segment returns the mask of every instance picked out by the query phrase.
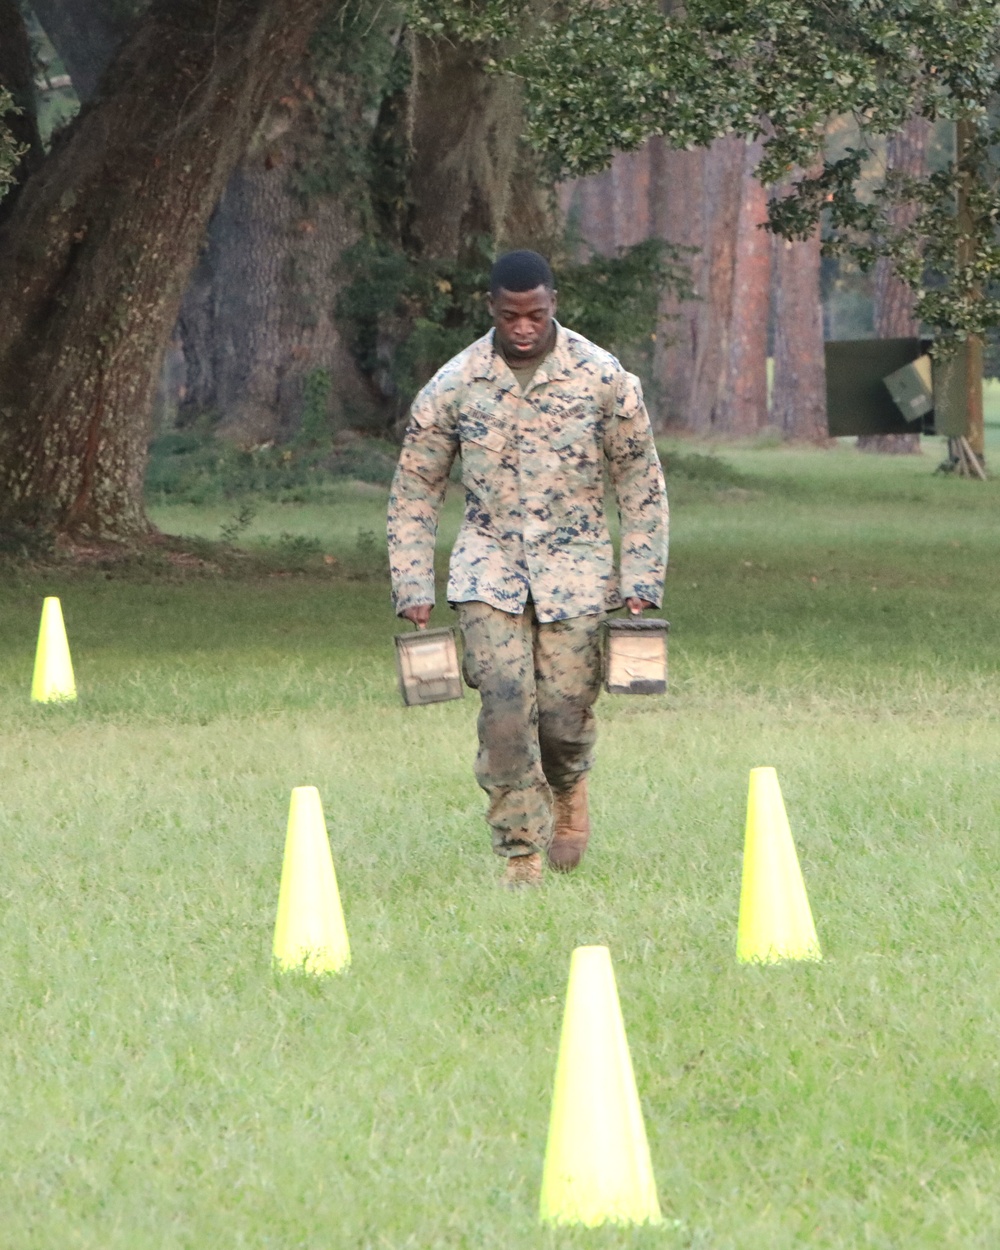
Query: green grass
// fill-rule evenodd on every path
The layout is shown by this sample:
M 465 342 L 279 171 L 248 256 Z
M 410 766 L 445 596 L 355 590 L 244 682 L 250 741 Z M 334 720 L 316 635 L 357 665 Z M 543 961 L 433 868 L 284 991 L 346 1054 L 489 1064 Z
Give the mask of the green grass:
M 1000 821 L 996 548 L 1000 487 L 932 476 L 936 453 L 913 459 L 679 445 L 672 450 L 671 694 L 665 699 L 602 698 L 599 761 L 593 780 L 594 847 L 580 872 L 525 898 L 501 894 L 472 774 L 475 700 L 406 711 L 395 693 L 387 587 L 367 533 L 381 533 L 384 489 L 342 483 L 324 505 L 264 504 L 237 536 L 263 558 L 216 576 L 163 563 L 56 570 L 9 569 L 0 588 L 0 715 L 3 977 L 0 981 L 0 1201 L 3 1246 L 27 1250 L 262 1247 L 408 1248 L 698 1247 L 707 1250 L 995 1247 L 1000 1241 Z M 611 946 L 666 1224 L 662 1230 L 546 1231 L 535 1216 L 569 952 L 589 941 Z M 734 956 L 747 771 L 760 763 L 777 767 L 826 959 L 821 964 L 741 969 Z M 323 797 L 355 960 L 348 974 L 315 982 L 273 975 L 269 955 L 289 790 L 315 783 Z M 81 689 L 76 706 L 33 708 L 27 698 L 41 596 L 61 595 Z M 216 539 L 238 508 L 158 507 L 155 520 L 171 532 Z M 443 530 L 453 534 L 459 501 L 450 499 Z M 694 451 L 730 466 L 704 469 Z

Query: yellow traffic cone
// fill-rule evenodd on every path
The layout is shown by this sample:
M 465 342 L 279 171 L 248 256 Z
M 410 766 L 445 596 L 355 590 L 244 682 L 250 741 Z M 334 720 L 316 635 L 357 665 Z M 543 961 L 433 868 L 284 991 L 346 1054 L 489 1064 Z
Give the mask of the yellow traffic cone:
M 75 700 L 77 695 L 72 663 L 59 597 L 45 597 L 43 604 L 30 700 L 43 703 Z
M 765 767 L 751 770 L 750 777 L 737 943 L 737 956 L 740 961 L 770 963 L 785 960 L 819 960 L 822 955 L 775 768 Z
M 338 971 L 350 963 L 350 949 L 320 797 L 316 787 L 309 786 L 292 789 L 273 946 L 273 957 L 282 970 L 297 969 L 316 974 Z
M 605 946 L 578 947 L 572 955 L 541 1190 L 540 1212 L 542 1221 L 557 1224 L 579 1224 L 592 1227 L 608 1222 L 643 1224 L 662 1222 L 642 1116 L 609 951 Z

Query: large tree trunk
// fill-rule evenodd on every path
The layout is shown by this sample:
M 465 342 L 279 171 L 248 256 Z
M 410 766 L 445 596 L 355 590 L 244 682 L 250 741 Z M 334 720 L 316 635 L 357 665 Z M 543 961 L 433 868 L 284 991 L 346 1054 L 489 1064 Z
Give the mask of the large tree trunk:
M 771 240 L 763 226 L 767 219 L 767 193 L 754 174 L 761 155 L 761 145 L 760 141 L 744 146 L 741 194 L 736 232 L 732 304 L 715 429 L 733 436 L 753 435 L 768 423 L 767 376 L 768 323 L 770 306 Z
M 699 433 L 724 432 L 721 423 L 735 296 L 736 245 L 742 195 L 745 141 L 738 137 L 726 137 L 715 142 L 707 152 L 705 169 L 703 293 L 699 314 L 691 405 L 689 413 L 690 428 Z
M 521 105 L 517 82 L 486 74 L 477 55 L 466 47 L 416 38 L 397 45 L 397 54 L 413 60 L 409 89 L 385 100 L 373 133 L 378 186 L 297 193 L 291 178 L 328 164 L 329 121 L 324 119 L 324 96 L 337 96 L 339 109 L 363 109 L 362 94 L 372 86 L 319 67 L 307 59 L 283 99 L 284 110 L 268 122 L 230 182 L 217 209 L 178 326 L 186 368 L 182 418 L 209 411 L 220 416 L 219 433 L 248 444 L 286 435 L 299 422 L 306 380 L 319 369 L 332 375 L 326 416 L 329 426 L 390 426 L 398 413 L 392 386 L 364 378 L 338 326 L 335 310 L 340 279 L 335 270 L 342 251 L 361 236 L 357 201 L 371 196 L 382 240 L 418 259 L 470 258 L 476 236 L 488 236 L 503 245 L 542 244 L 551 229 L 533 158 L 520 147 Z M 386 325 L 386 354 L 408 325 Z
M 613 256 L 619 249 L 631 247 L 653 236 L 652 158 L 651 145 L 647 144 L 637 152 L 616 154 L 610 167 L 602 173 L 562 184 L 559 188 L 560 209 L 585 244 L 602 255 Z
M 561 184 L 559 190 L 560 206 L 569 224 L 584 246 L 577 260 L 585 261 L 591 248 L 601 255 L 612 256 L 616 249 L 616 235 L 615 189 L 611 167 L 600 173 Z
M 707 150 L 677 151 L 655 138 L 639 152 L 616 156 L 610 169 L 561 188 L 561 202 L 587 244 L 606 254 L 653 236 L 694 250 L 690 273 L 697 298 L 685 301 L 668 291 L 662 305 L 663 328 L 654 353 L 654 385 L 647 397 L 656 427 L 735 435 L 755 432 L 767 423 L 767 327 L 770 292 L 770 238 L 760 226 L 766 219 L 766 194 L 754 176 L 760 148 L 729 137 Z
M 0 236 L 0 528 L 24 524 L 73 535 L 126 540 L 146 531 L 141 486 L 148 415 L 165 345 L 211 211 L 279 85 L 300 57 L 324 0 L 159 0 L 117 56 L 95 100 L 28 185 Z
M 664 302 L 665 336 L 656 353 L 658 426 L 680 428 L 703 434 L 742 434 L 759 429 L 766 421 L 766 336 L 769 264 L 757 224 L 762 218 L 762 192 L 753 175 L 758 150 L 736 136 L 717 140 L 708 150 L 676 151 L 655 140 L 652 146 L 653 161 L 654 229 L 669 242 L 697 249 L 690 268 L 697 299 L 684 301 L 669 293 Z
M 654 226 L 666 241 L 698 249 L 691 264 L 692 284 L 698 298 L 684 302 L 669 294 L 664 303 L 666 342 L 658 349 L 656 362 L 658 423 L 701 433 L 726 432 L 731 408 L 725 391 L 734 311 L 738 228 L 740 219 L 746 144 L 738 137 L 725 137 L 706 150 L 679 153 L 657 143 L 653 150 Z
M 887 259 L 881 256 L 876 263 L 874 286 L 874 332 L 876 338 L 918 337 L 921 326 L 913 313 L 915 296 L 912 290 L 895 276 Z M 886 147 L 886 167 L 918 178 L 925 173 L 927 144 L 930 124 L 922 116 L 910 120 L 902 130 L 889 137 Z M 857 448 L 863 452 L 887 454 L 917 454 L 920 450 L 920 435 L 915 434 L 863 435 L 857 438 Z M 893 212 L 893 224 L 902 227 L 910 224 L 917 209 L 913 205 L 897 207 Z
M 293 175 L 321 163 L 329 140 L 322 130 L 324 95 L 343 92 L 343 81 L 318 77 L 308 56 L 254 137 L 246 157 L 233 174 L 215 210 L 182 306 L 174 337 L 175 349 L 157 407 L 188 420 L 208 413 L 219 419 L 219 433 L 251 446 L 285 434 L 301 420 L 307 379 L 320 370 L 331 379 L 324 406 L 328 425 L 363 424 L 372 417 L 372 397 L 335 323 L 332 272 L 343 249 L 357 240 L 349 204 L 332 192 L 315 192 L 307 204 L 292 184 Z M 35 10 L 68 68 L 81 100 L 89 99 L 126 26 L 112 0 L 39 0 Z M 329 25 L 342 17 L 337 6 Z
M 659 138 L 651 140 L 653 216 L 653 228 L 656 235 L 670 243 L 694 249 L 690 262 L 691 283 L 699 299 L 681 300 L 671 291 L 665 294 L 661 309 L 663 330 L 657 339 L 654 361 L 656 384 L 654 398 L 654 420 L 658 430 L 693 428 L 694 379 L 705 282 L 704 188 L 707 153 L 705 149 L 686 151 L 671 149 Z
M 826 406 L 822 310 L 820 295 L 820 234 L 818 228 L 806 241 L 792 241 L 774 235 L 774 372 L 771 419 L 790 440 L 827 443 Z
M 330 382 L 325 398 L 314 389 L 312 403 L 322 402 L 326 427 L 371 424 L 373 400 L 335 321 L 336 266 L 343 250 L 359 238 L 349 201 L 328 190 L 316 191 L 305 197 L 295 192 L 292 176 L 321 162 L 326 141 L 314 104 L 317 94 L 336 85 L 315 82 L 307 63 L 252 143 L 249 153 L 230 179 L 209 226 L 208 236 L 182 307 L 177 329 L 185 367 L 182 419 L 210 412 L 219 418 L 218 433 L 249 446 L 298 430 L 304 411 L 309 377 L 320 374 Z
M 541 245 L 552 236 L 553 223 L 536 169 L 536 160 L 520 140 L 524 122 L 520 85 L 513 76 L 487 74 L 479 55 L 467 46 L 418 36 L 412 41 L 413 69 L 409 115 L 405 120 L 410 154 L 407 184 L 409 211 L 404 227 L 408 247 L 422 257 L 449 258 L 466 256 L 475 237 L 490 237 L 505 247 Z

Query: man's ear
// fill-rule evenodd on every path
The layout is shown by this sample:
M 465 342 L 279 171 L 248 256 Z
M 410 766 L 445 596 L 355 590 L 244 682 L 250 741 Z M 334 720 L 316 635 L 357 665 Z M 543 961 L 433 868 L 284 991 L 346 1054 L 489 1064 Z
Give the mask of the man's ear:
M 552 311 L 553 317 L 557 311 L 558 303 L 558 292 L 554 289 L 551 294 L 552 300 Z
M 494 303 L 493 298 L 491 293 L 487 293 L 487 308 L 491 319 L 495 319 Z

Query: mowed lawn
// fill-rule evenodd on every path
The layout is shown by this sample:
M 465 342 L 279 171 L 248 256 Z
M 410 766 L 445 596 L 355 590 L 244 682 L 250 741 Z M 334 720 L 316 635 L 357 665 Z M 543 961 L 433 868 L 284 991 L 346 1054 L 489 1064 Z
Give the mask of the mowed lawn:
M 268 558 L 243 574 L 152 563 L 44 573 L 6 568 L 0 576 L 0 923 L 0 1245 L 16 1250 L 256 1247 L 320 1250 L 660 1246 L 728 1250 L 1000 1246 L 1000 487 L 933 476 L 935 445 L 919 458 L 862 457 L 851 451 L 667 449 L 673 516 L 670 695 L 602 698 L 600 753 L 592 784 L 595 841 L 581 871 L 525 897 L 501 893 L 471 770 L 476 700 L 407 711 L 395 691 L 391 618 L 380 548 L 385 489 L 344 482 L 319 504 L 261 504 L 249 525 L 238 501 L 216 508 L 158 507 L 162 529 L 208 539 L 227 531 Z M 569 957 L 578 943 L 607 943 L 612 954 L 665 1220 L 659 1229 L 544 1230 L 537 1223 L 539 1185 Z M 777 768 L 825 956 L 820 964 L 741 968 L 734 958 L 748 770 L 760 764 Z M 318 980 L 274 975 L 269 958 L 290 789 L 315 784 L 323 798 L 354 956 L 347 974 Z M 32 707 L 27 698 L 42 595 L 61 595 L 81 691 L 76 706 Z M 455 532 L 457 496 L 443 528 Z

